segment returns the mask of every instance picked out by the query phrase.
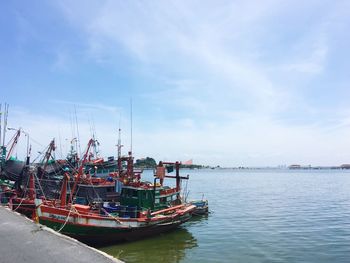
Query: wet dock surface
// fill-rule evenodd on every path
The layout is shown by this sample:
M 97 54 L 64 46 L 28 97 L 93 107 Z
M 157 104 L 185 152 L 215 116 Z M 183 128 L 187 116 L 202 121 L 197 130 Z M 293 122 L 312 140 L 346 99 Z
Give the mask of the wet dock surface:
M 122 262 L 75 240 L 60 234 L 55 233 L 54 231 L 33 222 L 23 216 L 12 211 L 7 208 L 0 206 L 0 262 L 30 262 L 71 263 L 85 262 L 104 263 L 111 263 Z

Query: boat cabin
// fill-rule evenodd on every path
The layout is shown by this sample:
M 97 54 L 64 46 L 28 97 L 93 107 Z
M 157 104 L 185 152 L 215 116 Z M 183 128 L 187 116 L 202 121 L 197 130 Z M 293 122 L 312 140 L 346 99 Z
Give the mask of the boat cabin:
M 170 206 L 175 205 L 180 203 L 179 196 L 179 192 L 174 188 L 159 186 L 155 187 L 151 185 L 146 187 L 123 186 L 121 191 L 120 202 L 121 205 L 133 206 L 137 206 L 143 210 L 151 209 L 152 210 L 158 210 L 170 207 Z

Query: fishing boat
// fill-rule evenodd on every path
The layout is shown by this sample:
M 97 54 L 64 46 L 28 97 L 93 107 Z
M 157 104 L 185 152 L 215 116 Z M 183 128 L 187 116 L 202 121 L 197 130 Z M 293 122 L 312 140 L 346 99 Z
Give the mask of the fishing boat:
M 4 125 L 3 136 L 0 140 L 2 140 L 1 150 L 0 163 L 0 178 L 14 181 L 18 180 L 19 176 L 21 173 L 25 164 L 23 161 L 18 160 L 14 157 L 11 156 L 18 142 L 19 138 L 21 134 L 21 128 L 19 128 L 10 140 L 5 146 L 5 143 L 6 125 Z M 0 131 L 1 129 L 1 123 L 0 125 Z
M 102 158 L 97 158 L 93 160 L 90 160 L 85 166 L 85 170 L 87 171 L 95 177 L 103 178 L 109 176 L 109 174 L 117 171 L 117 160 L 115 160 L 114 156 L 109 156 L 106 161 Z
M 90 206 L 75 204 L 61 207 L 57 204 L 44 204 L 38 201 L 37 216 L 40 223 L 69 236 L 77 239 L 85 243 L 93 245 L 99 245 L 116 242 L 134 240 L 168 231 L 175 228 L 181 224 L 189 220 L 194 209 L 194 206 L 184 204 L 161 210 L 154 212 L 147 211 L 138 213 L 136 217 L 114 215 L 111 213 L 102 213 L 103 209 L 96 209 Z
M 53 139 L 48 146 L 40 163 L 29 163 L 29 159 L 27 156 L 27 162 L 23 164 L 19 171 L 16 174 L 16 178 L 14 178 L 14 184 L 12 187 L 11 192 L 7 191 L 7 200 L 10 208 L 32 219 L 35 217 L 35 211 L 34 196 L 40 196 L 44 201 L 58 199 L 60 195 L 60 191 L 62 184 L 62 180 L 65 173 L 73 173 L 76 169 L 71 167 L 66 160 L 56 160 L 50 159 L 55 148 L 55 143 Z M 108 194 L 114 195 L 115 183 L 107 178 L 98 178 L 87 176 L 84 172 L 84 176 L 80 176 L 80 181 L 77 187 L 78 191 L 74 201 L 81 204 L 87 204 L 98 199 L 114 201 Z M 74 180 L 70 180 L 69 184 L 74 185 Z M 84 167 L 85 171 L 89 174 L 89 170 Z M 66 168 L 70 166 L 70 170 Z
M 133 170 L 133 158 L 130 151 L 128 156 L 118 159 L 119 164 L 123 159 L 127 161 L 127 169 L 119 171 L 116 183 L 116 188 L 120 193 L 120 203 L 97 203 L 86 205 L 74 203 L 77 186 L 83 176 L 83 168 L 87 159 L 89 148 L 93 143 L 92 138 L 89 143 L 76 176 L 74 176 L 74 184 L 68 197 L 67 187 L 70 179 L 68 174 L 65 174 L 61 191 L 60 199 L 53 202 L 45 202 L 41 199 L 35 199 L 37 219 L 40 223 L 69 236 L 91 245 L 98 245 L 122 241 L 134 240 L 168 231 L 175 228 L 190 219 L 196 206 L 182 202 L 180 194 L 180 185 L 182 179 L 188 179 L 188 177 L 181 177 L 179 174 L 180 163 L 163 163 L 157 171 L 164 171 L 164 165 L 174 165 L 176 169 L 176 176 L 169 176 L 162 173 L 157 173 L 153 184 L 140 181 L 141 175 Z M 176 187 L 172 188 L 163 186 L 164 177 L 176 178 Z
M 195 206 L 195 211 L 194 209 L 193 215 L 199 216 L 208 214 L 209 212 L 208 200 L 202 200 L 204 199 L 199 200 L 194 200 L 189 203 Z

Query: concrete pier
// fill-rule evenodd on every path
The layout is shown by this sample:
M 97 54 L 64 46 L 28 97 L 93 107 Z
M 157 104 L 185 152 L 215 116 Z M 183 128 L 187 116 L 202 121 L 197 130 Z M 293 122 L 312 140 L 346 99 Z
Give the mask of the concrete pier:
M 118 263 L 122 262 L 102 252 L 88 246 L 76 240 L 60 234 L 46 227 L 34 223 L 23 216 L 4 207 L 0 206 L 0 262 L 27 262 L 68 263 L 88 262 L 101 263 Z

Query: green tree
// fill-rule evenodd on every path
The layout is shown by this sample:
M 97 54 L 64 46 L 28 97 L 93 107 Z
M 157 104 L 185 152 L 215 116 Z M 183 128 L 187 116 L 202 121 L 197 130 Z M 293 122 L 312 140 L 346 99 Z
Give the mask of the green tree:
M 156 167 L 157 163 L 156 162 L 153 158 L 149 157 L 147 157 L 145 158 L 137 159 L 135 163 L 135 167 L 142 168 L 152 168 Z

